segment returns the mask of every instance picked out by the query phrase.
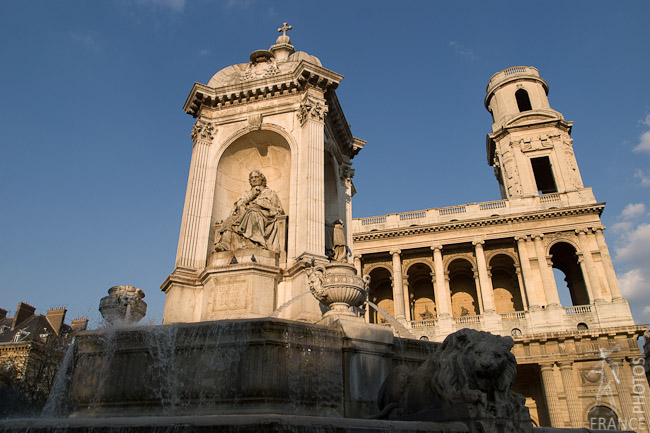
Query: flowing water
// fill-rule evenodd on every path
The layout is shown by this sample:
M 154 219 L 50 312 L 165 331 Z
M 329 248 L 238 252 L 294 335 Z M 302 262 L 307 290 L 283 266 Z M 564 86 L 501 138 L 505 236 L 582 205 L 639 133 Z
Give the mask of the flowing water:
M 365 302 L 382 315 L 390 324 L 395 330 L 399 336 L 407 338 L 417 338 L 412 335 L 408 329 L 401 324 L 394 318 L 388 313 L 372 302 L 368 300 Z

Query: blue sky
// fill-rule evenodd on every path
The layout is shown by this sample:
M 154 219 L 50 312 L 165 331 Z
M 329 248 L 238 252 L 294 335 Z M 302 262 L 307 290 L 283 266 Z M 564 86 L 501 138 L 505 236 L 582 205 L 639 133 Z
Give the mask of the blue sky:
M 649 1 L 552 1 L 542 2 L 498 1 L 356 2 L 157 0 L 80 1 L 5 1 L 0 1 L 0 142 L 2 153 L 0 160 L 0 307 L 13 311 L 21 299 L 43 311 L 52 306 L 67 306 L 69 319 L 85 315 L 97 326 L 99 300 L 113 284 L 131 284 L 144 289 L 149 307 L 148 321 L 161 322 L 164 299 L 159 286 L 173 268 L 192 145 L 189 134 L 194 120 L 181 109 L 194 82 L 207 83 L 213 74 L 230 64 L 247 62 L 249 53 L 272 45 L 284 20 L 293 26 L 290 35 L 295 48 L 319 57 L 324 66 L 345 76 L 337 92 L 354 135 L 369 142 L 354 160 L 356 189 L 352 212 L 356 217 L 499 199 L 499 188 L 485 154 L 485 135 L 491 128 L 491 117 L 483 106 L 485 87 L 492 74 L 513 65 L 535 65 L 550 87 L 550 105 L 572 121 L 575 152 L 585 184 L 593 187 L 597 199 L 608 203 L 603 217 L 606 235 L 623 289 L 640 324 L 650 322 L 650 52 Z

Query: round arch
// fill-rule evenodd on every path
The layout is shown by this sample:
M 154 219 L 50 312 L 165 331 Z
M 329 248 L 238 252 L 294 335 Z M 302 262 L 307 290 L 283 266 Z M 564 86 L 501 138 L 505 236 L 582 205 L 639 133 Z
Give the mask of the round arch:
M 451 293 L 452 312 L 454 317 L 479 315 L 481 312 L 474 275 L 474 267 L 471 261 L 464 257 L 457 257 L 448 264 L 449 286 Z
M 432 269 L 430 265 L 423 261 L 411 262 L 405 272 L 408 283 L 408 294 L 410 315 L 412 320 L 432 320 L 437 314 L 437 303 L 435 297 L 432 278 Z
M 519 281 L 516 270 L 516 263 L 512 256 L 504 253 L 492 255 L 488 262 L 491 272 L 491 279 L 493 290 L 493 294 L 497 313 L 503 313 L 519 311 L 523 311 L 524 308 Z
M 572 243 L 559 240 L 551 246 L 548 253 L 551 257 L 552 268 L 553 268 L 560 299 L 565 298 L 564 303 L 567 303 L 569 298 L 572 305 L 587 305 L 591 302 L 589 292 L 586 283 L 578 258 L 578 248 Z
M 592 402 L 587 408 L 584 413 L 586 424 L 591 430 L 620 430 L 620 417 L 616 409 L 602 402 Z
M 377 266 L 365 274 L 370 275 L 370 286 L 368 292 L 368 300 L 376 305 L 394 318 L 395 314 L 392 285 L 392 274 L 385 266 Z M 383 323 L 387 320 L 374 308 L 368 308 L 369 322 L 377 324 Z
M 291 141 L 272 128 L 253 129 L 249 128 L 244 128 L 227 140 L 215 157 L 216 169 L 216 174 L 212 215 L 213 221 L 224 220 L 232 209 L 233 204 L 242 193 L 249 190 L 248 177 L 249 173 L 254 170 L 260 170 L 266 177 L 268 186 L 277 193 L 283 208 L 286 214 L 291 214 L 291 189 L 290 176 L 285 175 L 292 170 L 294 164 L 291 163 Z

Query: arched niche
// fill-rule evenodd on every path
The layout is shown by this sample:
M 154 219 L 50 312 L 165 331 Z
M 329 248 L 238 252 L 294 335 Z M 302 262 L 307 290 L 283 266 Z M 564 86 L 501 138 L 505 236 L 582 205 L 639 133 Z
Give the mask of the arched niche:
M 371 279 L 368 296 L 369 300 L 387 313 L 394 317 L 394 307 L 392 285 L 391 274 L 389 270 L 383 267 L 375 267 L 369 274 Z M 369 317 L 369 322 L 378 324 L 386 321 L 382 314 L 371 307 L 368 309 Z
M 479 304 L 473 270 L 470 262 L 464 259 L 459 258 L 452 261 L 448 266 L 449 278 L 449 284 L 451 292 L 452 312 L 454 317 L 478 315 L 480 313 Z
M 424 320 L 431 319 L 437 315 L 437 311 L 431 274 L 432 270 L 426 263 L 415 263 L 408 268 L 407 272 L 407 276 L 409 296 L 409 306 L 412 320 Z
M 579 263 L 576 249 L 572 244 L 565 242 L 557 242 L 549 249 L 557 287 L 559 292 L 560 299 L 566 298 L 565 294 L 568 290 L 572 305 L 590 305 L 590 300 L 584 277 Z
M 225 219 L 232 210 L 234 202 L 246 191 L 250 189 L 248 178 L 251 171 L 260 170 L 266 177 L 268 187 L 277 193 L 285 213 L 289 216 L 290 190 L 291 156 L 289 144 L 280 134 L 269 130 L 254 130 L 236 139 L 222 154 L 218 162 L 212 216 L 213 222 Z
M 495 305 L 497 313 L 504 313 L 524 310 L 518 279 L 516 272 L 514 260 L 509 255 L 503 254 L 498 254 L 493 256 L 490 260 L 491 275 Z

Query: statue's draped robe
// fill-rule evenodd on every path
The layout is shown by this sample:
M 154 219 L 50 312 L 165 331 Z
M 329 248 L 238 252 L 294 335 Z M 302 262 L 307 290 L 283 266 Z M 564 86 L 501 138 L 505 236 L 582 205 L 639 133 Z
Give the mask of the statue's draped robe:
M 254 187 L 239 198 L 232 213 L 223 223 L 220 230 L 221 238 L 216 243 L 216 251 L 223 251 L 254 246 L 261 247 L 276 252 L 280 251 L 280 237 L 279 228 L 280 224 L 276 217 L 284 214 L 280 201 L 276 193 L 267 187 Z

